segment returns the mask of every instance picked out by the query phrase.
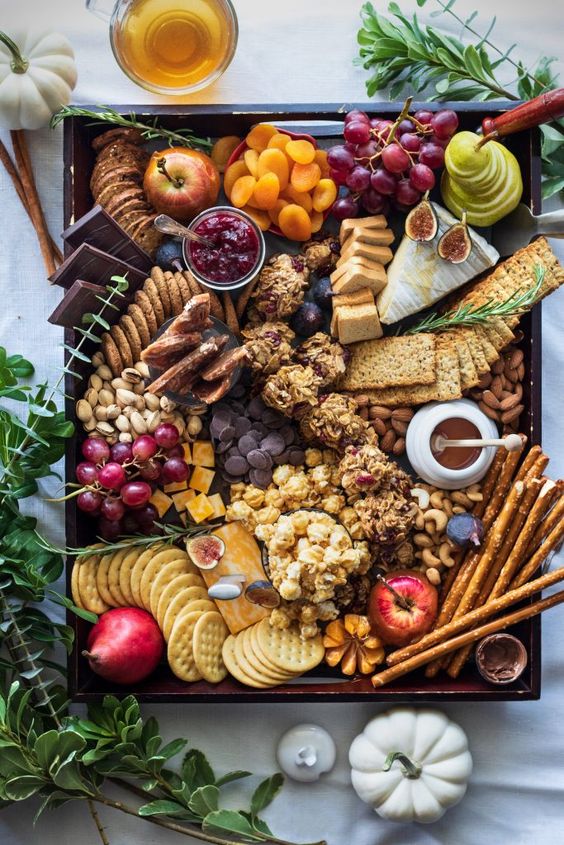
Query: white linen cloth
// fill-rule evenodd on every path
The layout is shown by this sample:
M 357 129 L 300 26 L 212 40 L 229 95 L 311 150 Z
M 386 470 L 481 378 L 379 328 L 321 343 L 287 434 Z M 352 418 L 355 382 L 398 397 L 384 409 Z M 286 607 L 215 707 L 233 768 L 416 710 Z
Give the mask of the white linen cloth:
M 276 835 L 299 843 L 326 838 L 331 845 L 429 845 L 434 844 L 561 845 L 564 825 L 564 721 L 561 716 L 564 693 L 564 613 L 561 608 L 550 611 L 543 620 L 543 689 L 541 702 L 484 704 L 468 702 L 441 706 L 467 731 L 475 766 L 466 798 L 439 821 L 431 826 L 396 825 L 379 819 L 357 798 L 350 785 L 347 755 L 351 740 L 383 705 L 357 704 L 214 705 L 210 704 L 145 706 L 144 714 L 157 716 L 166 739 L 183 736 L 206 753 L 219 772 L 244 767 L 261 777 L 276 771 L 275 746 L 285 729 L 301 721 L 320 723 L 331 732 L 338 746 L 337 766 L 317 784 L 299 785 L 289 782 L 265 814 Z M 259 103 L 365 101 L 365 70 L 354 66 L 360 3 L 355 0 L 235 0 L 240 26 L 239 51 L 221 81 L 182 102 Z M 4 171 L 0 169 L 0 291 L 0 342 L 11 353 L 22 353 L 37 365 L 37 379 L 55 379 L 62 364 L 62 332 L 46 321 L 61 296 L 61 289 L 47 285 L 35 236 Z M 82 0 L 0 0 L 0 28 L 9 32 L 43 22 L 66 33 L 75 47 L 79 76 L 74 98 L 75 103 L 135 103 L 166 102 L 133 85 L 120 71 L 113 60 L 104 24 L 84 10 Z M 561 10 L 555 0 L 538 0 L 533 4 L 497 0 L 493 8 L 483 0 L 461 0 L 455 9 L 464 17 L 477 7 L 484 19 L 496 11 L 499 25 L 492 39 L 503 48 L 519 41 L 516 53 L 530 63 L 540 55 L 561 54 Z M 564 310 L 564 290 L 554 294 L 543 311 L 543 445 L 551 457 L 550 474 L 554 479 L 564 474 L 564 449 L 560 435 L 564 408 L 564 346 L 560 327 Z M 71 804 L 43 816 L 37 828 L 32 827 L 33 806 L 27 803 L 0 812 L 0 845 L 75 845 L 97 845 L 100 841 L 84 804 Z M 28 135 L 39 189 L 53 236 L 62 230 L 62 131 L 44 130 Z M 111 845 L 172 845 L 184 840 L 177 835 L 103 807 L 100 812 Z M 46 533 L 63 543 L 63 514 L 60 507 L 38 503 L 36 509 Z M 238 797 L 245 788 L 235 785 L 226 793 L 233 806 L 243 806 Z M 415 0 L 401 0 L 403 11 L 416 11 Z M 434 4 L 418 12 L 427 21 Z M 564 261 L 564 245 L 553 243 Z M 52 493 L 56 484 L 48 483 L 42 491 Z

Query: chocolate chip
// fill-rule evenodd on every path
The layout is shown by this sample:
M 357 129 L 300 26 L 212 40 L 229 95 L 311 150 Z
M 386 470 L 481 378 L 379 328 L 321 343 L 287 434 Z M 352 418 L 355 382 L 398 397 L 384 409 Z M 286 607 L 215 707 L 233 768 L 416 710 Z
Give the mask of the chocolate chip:
M 225 443 L 221 442 L 220 442 L 214 447 L 215 449 L 216 454 L 220 455 L 225 452 L 229 449 L 231 445 L 231 441 Z
M 275 456 L 283 452 L 286 444 L 283 437 L 277 432 L 271 432 L 260 442 L 260 448 L 266 451 L 273 456 Z
M 263 489 L 266 489 L 272 481 L 272 474 L 270 470 L 256 469 L 251 469 L 249 475 L 251 483 Z
M 261 398 L 259 397 L 255 397 L 248 403 L 247 411 L 250 417 L 256 420 L 261 419 L 265 406 Z
M 293 466 L 297 466 L 303 464 L 305 458 L 305 454 L 303 450 L 296 448 L 289 450 L 289 463 Z
M 257 449 L 254 449 L 247 454 L 246 458 L 251 467 L 262 470 L 266 469 L 268 466 L 268 460 L 265 454 L 261 451 Z
M 257 421 L 252 427 L 251 431 L 255 432 L 260 435 L 261 438 L 265 436 L 269 433 L 269 429 L 263 424 Z
M 256 449 L 257 443 L 256 439 L 250 434 L 243 435 L 238 441 L 238 448 L 242 456 L 246 456 L 251 451 Z
M 226 452 L 226 457 L 231 457 L 235 456 L 236 457 L 240 456 L 240 452 L 237 446 L 233 446 Z
M 284 440 L 286 446 L 290 445 L 294 442 L 295 438 L 295 433 L 293 428 L 289 425 L 285 425 L 280 429 L 279 433 Z
M 243 476 L 233 476 L 229 473 L 224 470 L 222 470 L 220 474 L 224 481 L 230 484 L 237 484 L 243 480 Z
M 229 397 L 237 399 L 244 397 L 246 390 L 245 386 L 241 384 L 237 384 L 231 389 L 229 393 Z
M 225 463 L 225 469 L 229 474 L 234 476 L 239 475 L 244 475 L 249 469 L 249 465 L 245 458 L 238 456 L 230 456 Z
M 226 443 L 231 443 L 235 435 L 235 429 L 232 425 L 228 425 L 223 428 L 219 435 L 219 441 Z
M 234 422 L 235 433 L 235 437 L 239 438 L 248 433 L 251 427 L 251 423 L 249 419 L 245 417 L 240 417 Z
M 290 450 L 286 448 L 281 454 L 276 456 L 273 458 L 274 462 L 278 465 L 283 465 L 289 463 L 289 456 Z
M 285 423 L 285 418 L 275 410 L 270 408 L 266 408 L 262 416 L 262 422 L 266 425 L 273 428 L 278 428 Z

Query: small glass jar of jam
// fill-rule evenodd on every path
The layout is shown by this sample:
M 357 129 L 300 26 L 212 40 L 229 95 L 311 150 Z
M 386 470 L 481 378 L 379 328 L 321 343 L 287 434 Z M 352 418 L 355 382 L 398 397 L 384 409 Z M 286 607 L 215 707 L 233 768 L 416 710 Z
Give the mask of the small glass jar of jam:
M 251 217 L 241 210 L 228 206 L 216 206 L 201 213 L 190 223 L 190 229 L 212 242 L 214 246 L 210 247 L 187 239 L 183 241 L 183 253 L 186 264 L 201 285 L 220 291 L 238 289 L 250 283 L 260 270 L 265 259 L 265 245 L 262 231 Z
M 415 472 L 425 481 L 442 489 L 459 489 L 478 482 L 486 473 L 495 455 L 495 447 L 460 447 L 438 448 L 437 438 L 454 439 L 482 439 L 495 438 L 499 436 L 495 423 L 485 415 L 474 401 L 464 399 L 441 403 L 434 402 L 424 406 L 415 414 L 408 427 L 406 438 L 406 449 L 408 458 Z

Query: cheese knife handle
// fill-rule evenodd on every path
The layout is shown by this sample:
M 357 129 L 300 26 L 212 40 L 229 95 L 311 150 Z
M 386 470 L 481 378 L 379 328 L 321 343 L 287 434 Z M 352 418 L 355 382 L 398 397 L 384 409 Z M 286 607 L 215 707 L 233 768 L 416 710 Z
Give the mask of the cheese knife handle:
M 564 115 L 564 88 L 560 88 L 542 94 L 533 99 L 505 112 L 497 117 L 486 117 L 482 122 L 482 131 L 485 138 L 496 139 L 558 119 Z

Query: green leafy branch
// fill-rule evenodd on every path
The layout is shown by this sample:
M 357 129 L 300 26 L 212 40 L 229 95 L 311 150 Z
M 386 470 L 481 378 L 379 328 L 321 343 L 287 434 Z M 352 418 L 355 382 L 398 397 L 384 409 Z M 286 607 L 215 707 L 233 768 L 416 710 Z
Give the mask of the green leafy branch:
M 128 117 L 105 105 L 98 105 L 95 110 L 77 106 L 70 105 L 62 107 L 51 119 L 50 125 L 53 129 L 68 117 L 85 117 L 93 119 L 88 125 L 99 125 L 104 123 L 122 127 L 139 129 L 145 141 L 163 138 L 171 146 L 184 146 L 203 150 L 208 153 L 213 145 L 210 139 L 197 137 L 190 128 L 181 128 L 177 130 L 170 130 L 160 125 L 157 116 L 147 123 L 139 120 L 134 112 L 130 112 Z
M 414 334 L 422 332 L 428 332 L 443 331 L 464 326 L 482 325 L 495 317 L 505 318 L 520 315 L 532 308 L 537 301 L 545 276 L 545 268 L 536 264 L 534 269 L 535 283 L 529 288 L 521 288 L 505 300 L 499 301 L 491 299 L 477 307 L 470 303 L 462 303 L 456 309 L 440 314 L 433 312 L 417 324 L 404 332 L 404 334 Z
M 466 36 L 474 39 L 474 43 L 467 43 L 432 26 L 421 24 L 416 15 L 407 17 L 395 1 L 388 5 L 389 18 L 377 13 L 371 3 L 365 3 L 361 10 L 362 27 L 357 37 L 360 46 L 358 63 L 372 73 L 365 86 L 370 97 L 390 85 L 390 99 L 397 99 L 406 88 L 417 94 L 431 87 L 430 100 L 475 101 L 484 102 L 502 98 L 510 100 L 530 99 L 557 87 L 559 77 L 551 70 L 555 58 L 542 56 L 533 72 L 529 71 L 523 62 L 512 57 L 516 44 L 503 51 L 490 39 L 496 25 L 495 16 L 482 34 L 472 25 L 478 14 L 475 10 L 465 19 L 454 12 L 455 0 L 433 0 L 439 8 L 431 12 L 431 17 L 447 15 L 458 23 Z M 564 188 L 564 123 L 559 120 L 542 127 L 543 196 L 547 197 Z M 511 87 L 503 86 L 497 79 L 497 71 L 509 65 L 517 75 Z M 419 7 L 425 6 L 428 0 L 417 0 Z

